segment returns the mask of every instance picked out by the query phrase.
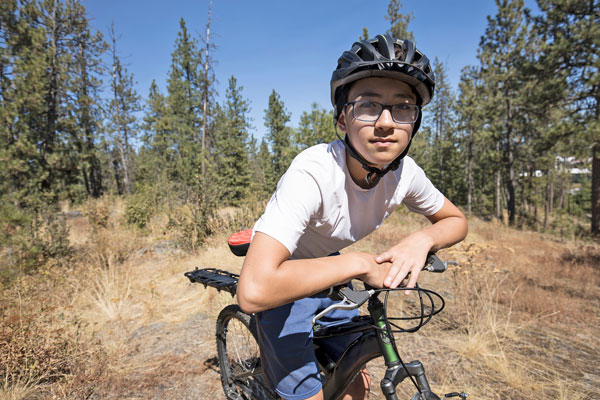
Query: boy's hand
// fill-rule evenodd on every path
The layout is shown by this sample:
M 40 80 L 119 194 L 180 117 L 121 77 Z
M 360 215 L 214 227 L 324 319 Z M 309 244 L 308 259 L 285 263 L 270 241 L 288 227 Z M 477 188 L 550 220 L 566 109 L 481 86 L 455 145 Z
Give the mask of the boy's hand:
M 380 264 L 385 263 L 392 263 L 384 279 L 383 283 L 385 287 L 396 288 L 407 276 L 410 271 L 410 278 L 406 287 L 413 288 L 425 263 L 428 252 L 431 250 L 431 238 L 423 232 L 415 232 L 404 239 L 399 243 L 376 257 L 375 261 Z M 411 293 L 407 291 L 406 294 Z
M 392 263 L 386 262 L 378 263 L 375 259 L 375 254 L 358 252 L 354 255 L 361 261 L 362 265 L 363 274 L 355 277 L 373 287 L 380 288 L 384 288 L 384 280 L 387 275 Z

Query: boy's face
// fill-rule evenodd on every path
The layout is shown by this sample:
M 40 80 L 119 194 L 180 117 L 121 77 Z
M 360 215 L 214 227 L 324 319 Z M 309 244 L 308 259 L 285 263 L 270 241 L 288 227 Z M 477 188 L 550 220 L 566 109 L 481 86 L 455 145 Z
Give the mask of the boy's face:
M 349 136 L 350 141 L 361 156 L 374 166 L 380 169 L 390 163 L 404 151 L 410 140 L 413 128 L 413 123 L 397 123 L 392 118 L 391 109 L 384 109 L 376 122 L 364 122 L 353 118 L 352 105 L 344 108 L 338 120 L 338 128 Z M 408 84 L 391 78 L 371 77 L 354 82 L 348 94 L 348 102 L 368 100 L 385 105 L 406 104 L 416 104 L 416 97 Z

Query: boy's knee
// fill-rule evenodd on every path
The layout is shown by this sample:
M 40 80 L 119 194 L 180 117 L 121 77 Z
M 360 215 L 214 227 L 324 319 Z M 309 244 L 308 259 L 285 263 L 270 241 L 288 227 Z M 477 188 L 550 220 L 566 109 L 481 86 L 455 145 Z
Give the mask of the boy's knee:
M 368 371 L 365 367 L 357 375 L 353 381 L 348 387 L 341 399 L 348 400 L 364 400 L 368 399 L 369 394 L 370 390 L 371 379 Z

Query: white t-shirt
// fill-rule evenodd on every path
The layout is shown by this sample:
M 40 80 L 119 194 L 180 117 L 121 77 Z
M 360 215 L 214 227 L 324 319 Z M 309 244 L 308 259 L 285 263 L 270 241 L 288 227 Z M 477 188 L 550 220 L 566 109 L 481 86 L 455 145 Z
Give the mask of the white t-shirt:
M 411 211 L 426 215 L 435 214 L 443 206 L 444 195 L 434 187 L 421 168 L 409 156 L 405 157 L 397 170 L 388 172 L 373 189 L 363 189 L 353 181 L 346 165 L 346 151 L 343 143 L 337 140 L 328 144 L 320 144 L 307 149 L 299 154 L 279 181 L 275 192 L 268 203 L 264 213 L 254 226 L 254 232 L 262 232 L 281 242 L 289 251 L 292 259 L 323 257 L 347 247 L 377 229 L 400 203 L 404 203 Z

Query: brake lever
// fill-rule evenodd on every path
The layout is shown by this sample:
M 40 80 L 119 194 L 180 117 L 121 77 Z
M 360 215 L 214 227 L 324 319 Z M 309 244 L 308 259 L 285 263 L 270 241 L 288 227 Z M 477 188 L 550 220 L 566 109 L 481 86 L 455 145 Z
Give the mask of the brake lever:
M 351 310 L 359 308 L 363 304 L 376 292 L 372 288 L 371 290 L 355 291 L 347 287 L 343 287 L 336 293 L 343 299 L 339 302 L 331 305 L 316 315 L 312 320 L 313 325 L 326 314 L 336 309 L 345 310 Z

